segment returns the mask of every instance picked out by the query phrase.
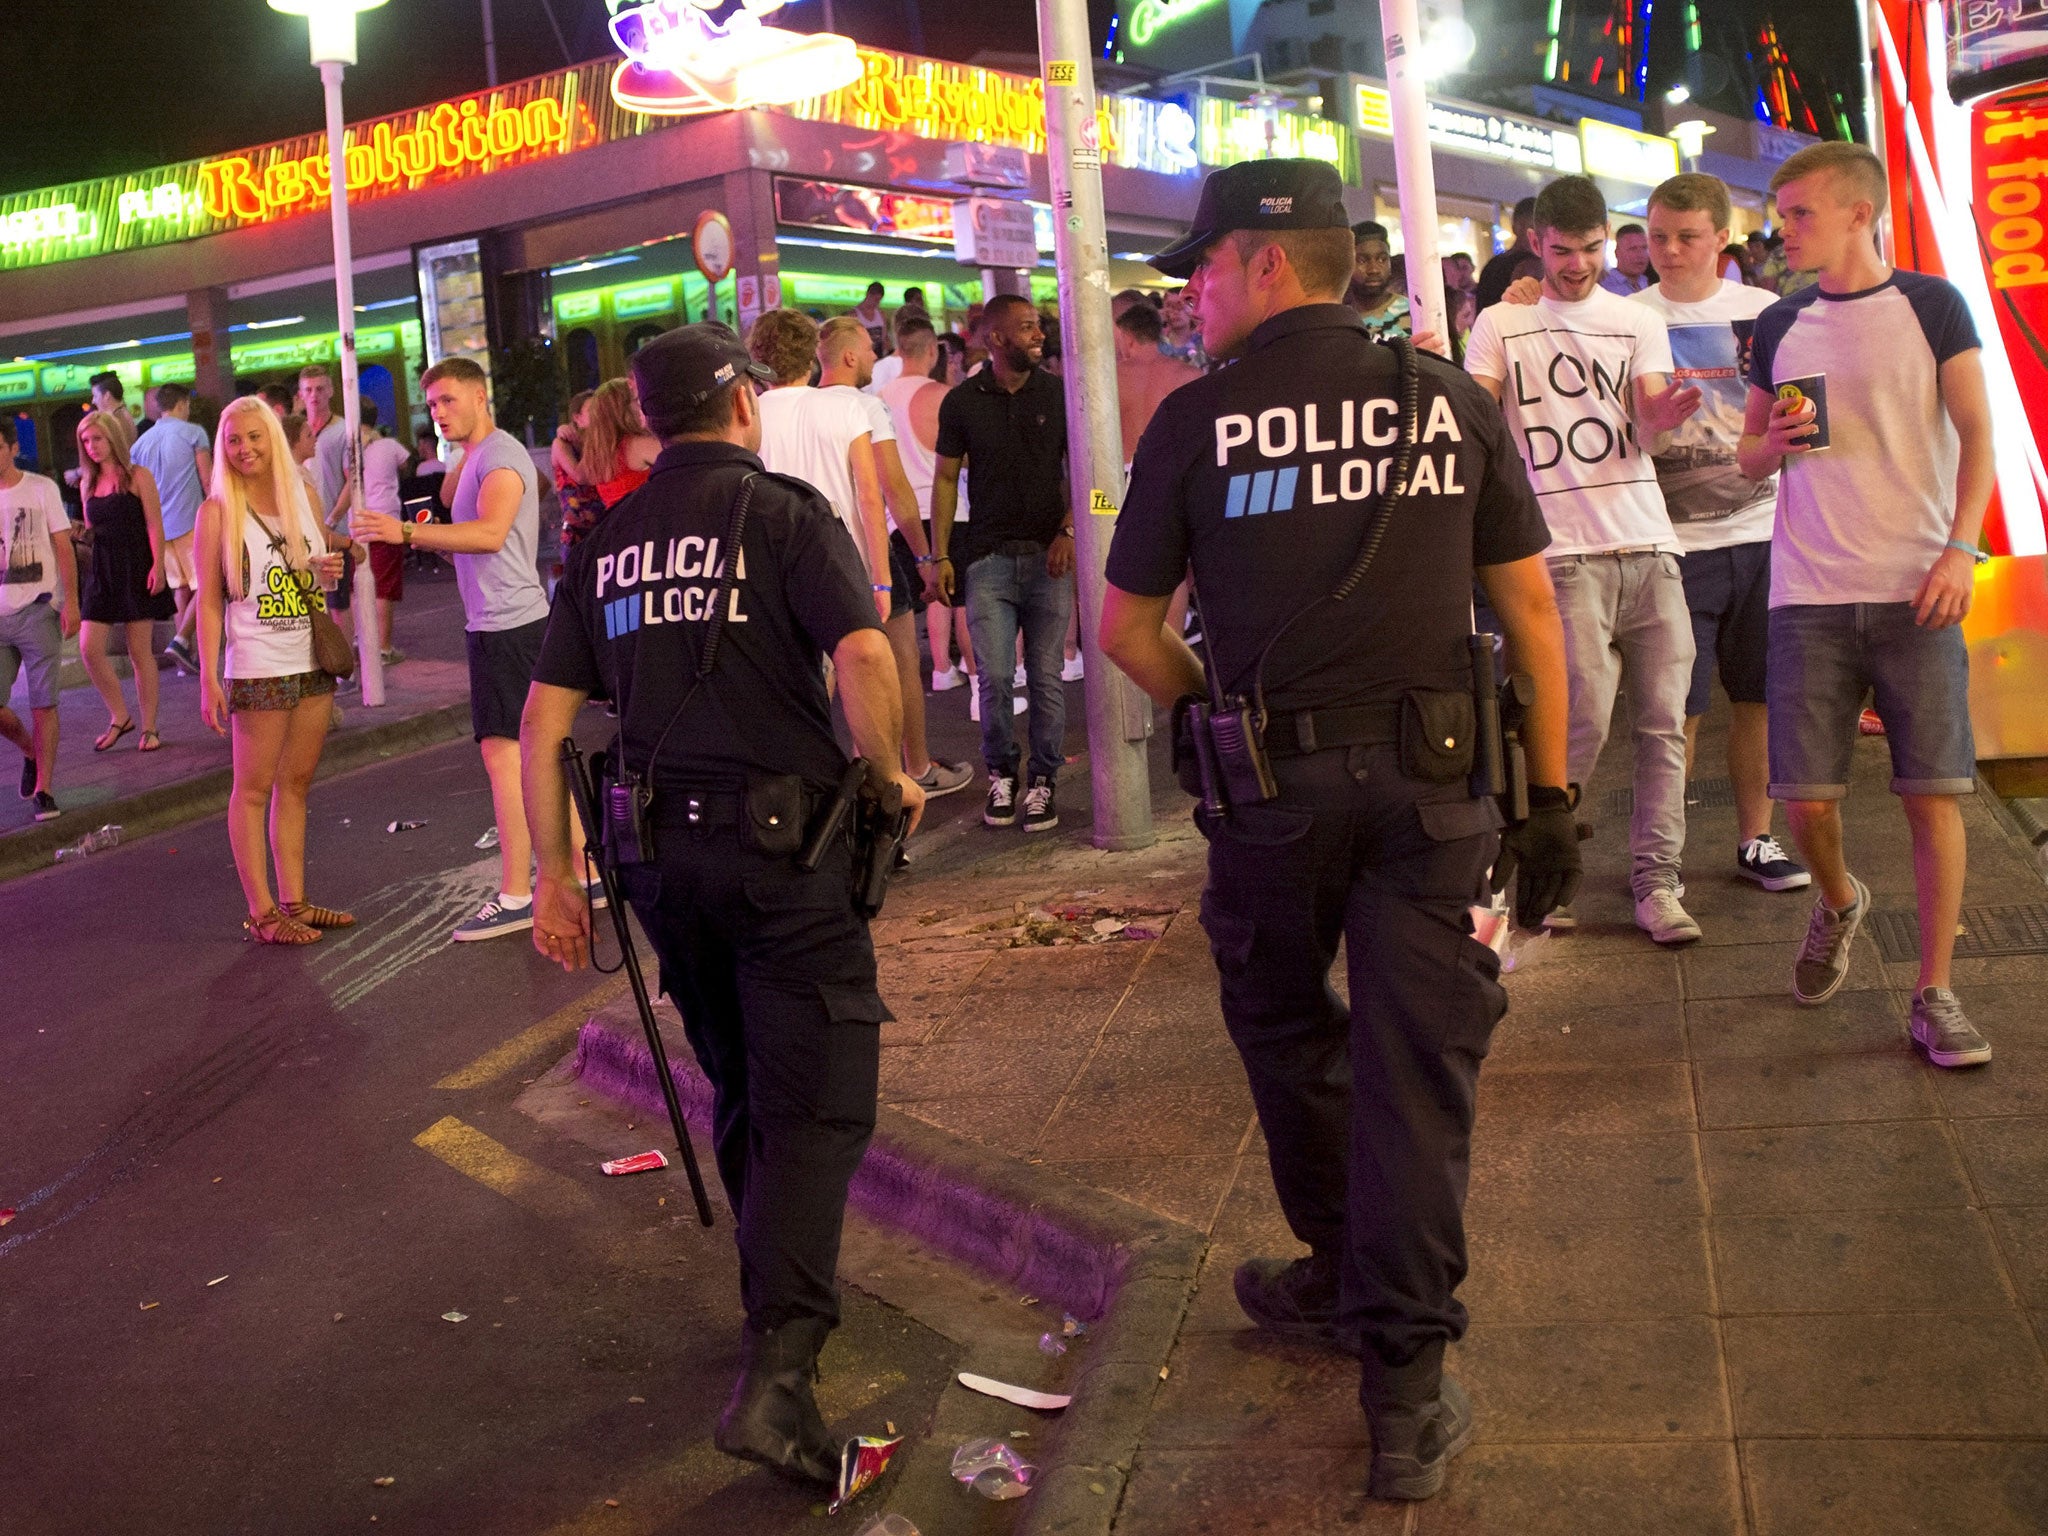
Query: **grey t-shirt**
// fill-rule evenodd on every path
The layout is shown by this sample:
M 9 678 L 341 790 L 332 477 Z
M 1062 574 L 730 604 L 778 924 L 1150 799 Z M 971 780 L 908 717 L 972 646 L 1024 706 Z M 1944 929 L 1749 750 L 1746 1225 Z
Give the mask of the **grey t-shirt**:
M 325 522 L 345 483 L 344 453 L 346 436 L 345 423 L 337 414 L 317 436 L 314 460 L 316 485 L 321 505 L 315 509 L 316 517 Z
M 501 549 L 494 553 L 453 555 L 468 631 L 489 632 L 508 630 L 548 618 L 549 604 L 536 567 L 539 527 L 537 478 L 530 453 L 514 436 L 498 429 L 463 457 L 451 506 L 452 521 L 458 525 L 478 518 L 480 490 L 485 478 L 500 469 L 517 473 L 521 484 L 519 507 Z

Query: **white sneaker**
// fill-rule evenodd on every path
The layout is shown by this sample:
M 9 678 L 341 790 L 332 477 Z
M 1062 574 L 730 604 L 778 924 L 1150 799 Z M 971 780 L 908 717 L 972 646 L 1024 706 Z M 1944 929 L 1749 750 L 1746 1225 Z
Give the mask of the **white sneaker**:
M 981 712 L 978 687 L 969 689 L 969 710 L 971 722 L 979 723 L 981 719 Z
M 931 688 L 934 693 L 942 693 L 960 688 L 966 680 L 963 671 L 950 666 L 943 669 L 934 669 L 931 678 Z
M 1703 937 L 1700 925 L 1685 910 L 1679 901 L 1680 891 L 1667 887 L 1657 887 L 1636 901 L 1634 913 L 1636 924 L 1660 945 L 1675 945 L 1696 942 Z
M 1063 666 L 1061 676 L 1063 682 L 1081 681 L 1084 677 L 1084 657 L 1078 651 L 1074 656 L 1067 658 Z
M 1027 686 L 1027 672 L 1023 663 L 1019 662 L 1015 669 L 1013 676 L 1013 687 L 1018 690 L 1024 690 Z

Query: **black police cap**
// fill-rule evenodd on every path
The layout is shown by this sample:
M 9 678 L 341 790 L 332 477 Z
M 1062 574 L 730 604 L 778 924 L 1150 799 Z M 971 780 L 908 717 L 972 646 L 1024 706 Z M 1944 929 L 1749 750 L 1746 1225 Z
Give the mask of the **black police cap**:
M 1344 206 L 1341 177 L 1327 162 L 1308 159 L 1274 159 L 1239 162 L 1207 176 L 1189 235 L 1148 259 L 1149 264 L 1167 276 L 1183 281 L 1193 273 L 1204 251 L 1221 236 L 1236 230 L 1350 229 L 1351 218 Z
M 630 366 L 644 414 L 660 419 L 696 405 L 742 376 L 749 376 L 765 386 L 778 382 L 773 370 L 754 361 L 736 334 L 720 322 L 700 322 L 671 329 L 647 341 L 632 355 Z

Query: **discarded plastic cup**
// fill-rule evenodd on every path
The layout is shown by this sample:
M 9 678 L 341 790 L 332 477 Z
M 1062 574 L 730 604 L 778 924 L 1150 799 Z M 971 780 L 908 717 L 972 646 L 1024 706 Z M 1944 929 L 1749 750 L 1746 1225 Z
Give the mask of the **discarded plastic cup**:
M 1041 1353 L 1051 1356 L 1064 1355 L 1067 1351 L 1067 1344 L 1062 1337 L 1047 1332 L 1041 1335 L 1038 1346 Z
M 923 1536 L 918 1527 L 906 1517 L 895 1513 L 886 1513 L 876 1517 L 858 1531 L 854 1536 Z
M 955 1451 L 951 1467 L 952 1475 L 982 1497 L 999 1501 L 1020 1497 L 1030 1490 L 1036 1469 L 1003 1441 L 985 1438 L 967 1441 Z
M 118 845 L 122 841 L 123 827 L 117 824 L 107 824 L 57 851 L 54 860 L 58 863 L 76 860 Z
M 495 825 L 491 825 L 474 843 L 474 847 L 480 850 L 490 850 L 498 847 L 500 840 L 499 828 Z

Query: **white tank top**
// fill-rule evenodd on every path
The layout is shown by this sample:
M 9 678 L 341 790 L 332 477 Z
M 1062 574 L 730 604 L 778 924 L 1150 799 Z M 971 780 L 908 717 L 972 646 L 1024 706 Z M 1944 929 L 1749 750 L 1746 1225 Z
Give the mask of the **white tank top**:
M 895 427 L 897 448 L 907 480 L 916 496 L 921 514 L 929 521 L 936 468 L 935 450 L 924 446 L 916 435 L 911 419 L 910 400 L 931 380 L 925 376 L 899 376 L 879 387 L 878 394 L 888 409 Z M 956 522 L 967 522 L 969 512 L 965 472 L 960 475 Z
M 251 509 L 244 523 L 244 556 L 248 578 L 244 598 L 225 602 L 225 674 L 229 679 L 249 680 L 297 675 L 316 670 L 311 639 L 311 613 L 313 605 L 326 606 L 317 582 L 309 595 L 274 547 L 262 519 Z M 309 553 L 324 548 L 324 542 L 309 510 L 300 508 Z

